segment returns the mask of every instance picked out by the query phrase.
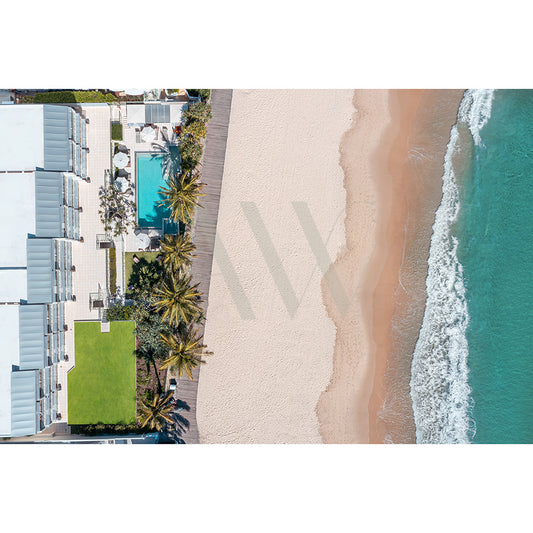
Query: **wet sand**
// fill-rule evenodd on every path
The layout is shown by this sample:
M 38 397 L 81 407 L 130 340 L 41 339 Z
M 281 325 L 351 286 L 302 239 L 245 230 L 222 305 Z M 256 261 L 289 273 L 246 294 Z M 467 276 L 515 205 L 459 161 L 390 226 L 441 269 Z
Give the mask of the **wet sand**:
M 409 393 L 410 361 L 423 315 L 429 246 L 434 214 L 440 202 L 443 161 L 450 130 L 455 120 L 462 91 L 410 91 L 356 91 L 354 98 L 355 113 L 352 129 L 345 134 L 340 148 L 347 202 L 346 231 L 346 247 L 335 263 L 342 280 L 353 294 L 348 312 L 343 316 L 337 313 L 324 285 L 324 300 L 337 329 L 333 376 L 317 407 L 323 442 L 350 443 L 414 442 L 414 425 Z

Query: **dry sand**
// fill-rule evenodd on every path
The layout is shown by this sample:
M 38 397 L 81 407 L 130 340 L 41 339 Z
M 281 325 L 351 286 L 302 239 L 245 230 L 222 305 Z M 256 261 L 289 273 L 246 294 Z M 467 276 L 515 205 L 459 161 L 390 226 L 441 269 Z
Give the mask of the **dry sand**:
M 197 417 L 201 443 L 322 443 L 316 409 L 317 401 L 331 379 L 336 330 L 324 307 L 321 284 L 323 275 L 291 202 L 305 202 L 322 240 L 326 241 L 330 264 L 345 245 L 344 225 L 345 194 L 342 169 L 339 164 L 339 146 L 343 133 L 351 126 L 353 91 L 234 91 L 219 215 L 214 260 L 205 330 L 205 342 L 214 354 L 201 369 L 198 392 Z M 272 263 L 270 269 L 262 253 L 270 246 L 244 213 L 252 215 L 255 205 L 280 259 L 282 268 Z M 292 316 L 282 296 L 290 303 L 291 289 L 286 287 L 280 291 L 273 278 L 271 268 L 277 278 L 285 272 L 299 304 Z M 243 297 L 235 294 L 240 283 L 254 316 L 247 316 Z M 229 265 L 224 262 L 222 244 L 227 254 Z
M 440 201 L 444 152 L 463 91 L 234 91 L 217 234 L 221 241 L 216 246 L 204 341 L 215 354 L 201 370 L 197 406 L 200 441 L 224 443 L 319 443 L 414 442 L 414 426 L 409 392 L 410 360 L 423 315 L 427 261 L 434 213 Z M 321 239 L 327 242 L 327 257 L 316 259 L 291 202 L 306 202 Z M 277 265 L 267 238 L 259 236 L 260 227 L 250 219 L 256 206 L 282 263 Z M 347 307 L 343 310 L 334 283 L 337 278 L 347 294 Z M 286 309 L 292 288 L 299 301 L 293 314 Z M 285 288 L 280 290 L 273 280 L 286 272 Z M 270 269 L 261 250 L 271 261 Z

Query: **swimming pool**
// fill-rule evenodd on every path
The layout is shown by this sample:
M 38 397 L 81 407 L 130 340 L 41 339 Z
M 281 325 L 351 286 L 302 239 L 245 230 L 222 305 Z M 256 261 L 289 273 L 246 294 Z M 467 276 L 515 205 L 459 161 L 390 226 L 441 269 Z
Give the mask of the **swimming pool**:
M 137 192 L 137 223 L 139 227 L 154 227 L 161 228 L 163 219 L 168 218 L 170 214 L 170 210 L 163 206 L 159 206 L 158 202 L 164 198 L 159 192 L 160 186 L 166 186 L 163 170 L 163 166 L 164 156 L 160 154 L 142 153 L 136 153 L 136 160 Z

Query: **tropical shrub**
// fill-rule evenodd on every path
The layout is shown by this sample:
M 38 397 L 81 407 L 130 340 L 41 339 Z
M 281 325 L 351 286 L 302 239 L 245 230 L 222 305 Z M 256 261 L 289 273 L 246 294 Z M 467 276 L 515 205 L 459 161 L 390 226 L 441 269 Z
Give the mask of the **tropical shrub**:
M 184 111 L 182 116 L 184 125 L 187 125 L 194 121 L 200 121 L 206 123 L 212 118 L 212 109 L 210 104 L 206 102 L 197 102 L 199 103 L 190 104 L 187 110 Z
M 164 343 L 161 338 L 161 335 L 168 335 L 172 330 L 169 324 L 162 319 L 161 315 L 154 310 L 149 302 L 136 302 L 132 307 L 130 318 L 135 321 L 135 333 L 138 344 L 138 355 L 150 362 L 156 359 L 160 359 L 166 356 L 168 351 Z
M 129 291 L 135 299 L 142 301 L 149 300 L 155 286 L 160 282 L 163 272 L 159 263 L 152 261 L 148 261 L 142 256 L 138 262 L 133 264 L 129 280 L 130 286 L 134 287 Z
M 70 426 L 72 433 L 76 434 L 91 435 L 102 435 L 125 434 L 139 434 L 147 431 L 142 429 L 136 424 L 127 424 L 129 425 L 119 424 L 114 425 L 110 424 L 94 424 L 90 425 L 72 425 Z
M 119 192 L 115 187 L 101 187 L 99 192 L 100 206 L 99 212 L 100 218 L 104 226 L 105 232 L 111 232 L 115 236 L 127 233 L 128 227 L 135 228 L 135 223 L 134 216 L 136 207 L 135 203 L 124 194 Z
M 211 89 L 200 89 L 199 91 L 199 95 L 202 101 L 206 101 L 210 99 L 211 93 Z
M 198 140 L 192 137 L 181 134 L 179 135 L 180 141 L 179 148 L 181 159 L 181 165 L 184 171 L 193 170 L 199 163 L 203 153 L 203 146 Z
M 199 96 L 203 102 L 209 100 L 211 94 L 211 90 L 209 89 L 187 89 L 188 94 L 191 96 L 195 97 Z
M 183 142 L 187 137 L 191 137 L 196 140 L 202 139 L 206 137 L 207 133 L 207 128 L 205 123 L 201 121 L 196 120 L 183 127 L 182 131 L 180 135 L 180 138 Z
M 115 304 L 111 306 L 106 310 L 106 316 L 107 320 L 112 321 L 122 321 L 131 319 L 132 310 L 132 306 L 119 304 Z

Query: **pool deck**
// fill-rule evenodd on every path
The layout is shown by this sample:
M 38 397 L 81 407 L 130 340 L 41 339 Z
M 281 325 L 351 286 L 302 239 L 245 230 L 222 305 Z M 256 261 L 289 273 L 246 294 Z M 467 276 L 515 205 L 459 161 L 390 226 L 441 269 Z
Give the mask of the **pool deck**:
M 224 166 L 232 97 L 232 90 L 212 90 L 211 103 L 213 111 L 213 117 L 209 122 L 204 154 L 201 166 L 202 182 L 206 184 L 204 189 L 205 195 L 201 201 L 203 208 L 197 209 L 195 223 L 193 229 L 193 240 L 196 246 L 196 257 L 191 266 L 191 271 L 194 283 L 199 283 L 199 289 L 203 296 L 203 305 L 204 315 L 207 314 L 210 281 L 212 269 L 214 247 Z M 175 396 L 181 409 L 176 415 L 181 424 L 178 433 L 179 441 L 188 444 L 199 444 L 199 434 L 196 417 L 196 404 L 200 366 L 193 370 L 193 382 L 185 376 L 177 380 L 177 386 Z M 203 323 L 199 329 L 201 335 L 205 334 Z
M 123 141 L 117 141 L 129 151 L 130 157 L 129 165 L 123 170 L 131 174 L 131 180 L 134 185 L 133 195 L 136 201 L 137 186 L 135 173 L 136 171 L 136 153 L 148 152 L 157 153 L 165 144 L 162 133 L 164 129 L 170 134 L 172 130 L 172 124 L 158 124 L 158 129 L 157 138 L 153 141 L 149 142 L 145 142 L 141 139 L 136 131 L 135 126 L 129 125 L 126 114 L 126 109 L 124 105 L 121 106 L 112 106 L 111 114 L 113 120 L 121 121 L 123 128 Z M 139 229 L 130 229 L 123 238 L 123 249 L 127 252 L 133 252 L 140 251 L 135 240 L 136 235 L 140 232 L 147 233 L 150 237 L 161 236 L 162 232 L 161 228 L 141 228 Z

